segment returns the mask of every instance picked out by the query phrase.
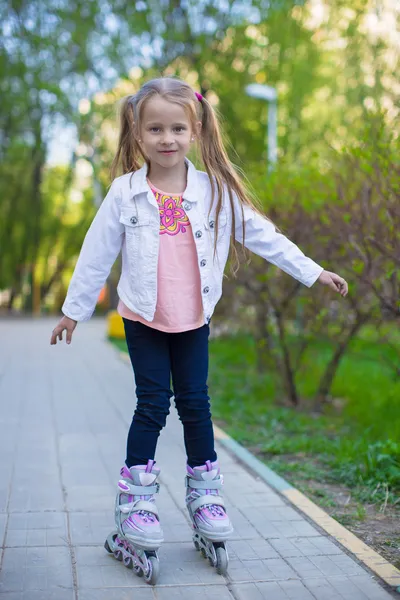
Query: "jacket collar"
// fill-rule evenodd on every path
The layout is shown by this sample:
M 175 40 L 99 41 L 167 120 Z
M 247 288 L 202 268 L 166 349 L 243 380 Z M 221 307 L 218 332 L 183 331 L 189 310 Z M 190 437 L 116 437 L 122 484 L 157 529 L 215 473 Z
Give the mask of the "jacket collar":
M 188 168 L 187 177 L 187 187 L 183 194 L 184 199 L 190 202 L 197 202 L 199 198 L 199 193 L 204 190 L 201 180 L 195 167 L 189 159 L 184 158 Z M 146 162 L 141 168 L 133 173 L 130 178 L 130 186 L 133 191 L 135 196 L 141 193 L 146 193 L 150 192 L 153 197 L 153 195 L 147 181 L 147 173 L 148 169 Z

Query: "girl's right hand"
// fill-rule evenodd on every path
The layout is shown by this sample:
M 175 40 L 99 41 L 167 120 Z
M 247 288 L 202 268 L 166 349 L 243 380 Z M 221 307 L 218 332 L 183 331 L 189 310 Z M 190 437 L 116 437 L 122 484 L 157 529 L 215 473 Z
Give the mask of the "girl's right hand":
M 66 330 L 66 343 L 71 344 L 72 334 L 78 322 L 66 316 L 63 317 L 55 328 L 53 329 L 50 344 L 54 346 L 57 342 L 57 337 L 61 342 L 64 329 Z

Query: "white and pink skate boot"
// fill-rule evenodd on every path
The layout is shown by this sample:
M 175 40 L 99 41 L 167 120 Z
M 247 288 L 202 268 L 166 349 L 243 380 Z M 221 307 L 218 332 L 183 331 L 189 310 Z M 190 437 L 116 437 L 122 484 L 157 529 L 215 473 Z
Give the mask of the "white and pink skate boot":
M 228 566 L 228 555 L 225 543 L 232 533 L 233 528 L 225 509 L 225 504 L 221 492 L 223 479 L 217 462 L 206 461 L 205 465 L 192 468 L 187 465 L 187 475 L 185 479 L 187 488 L 186 493 L 186 502 L 188 510 L 194 528 L 193 539 L 196 549 L 201 551 L 204 557 L 208 557 L 210 562 L 217 570 L 218 574 L 225 574 Z
M 144 575 L 146 583 L 155 584 L 159 570 L 159 560 L 156 552 L 163 541 L 163 535 L 158 516 L 158 512 L 155 502 L 155 495 L 159 490 L 158 477 L 161 470 L 154 466 L 155 460 L 149 460 L 147 465 L 137 465 L 129 468 L 125 466 L 121 469 L 121 478 L 118 482 L 118 487 L 115 505 L 115 521 L 117 531 L 110 534 L 105 543 L 106 550 L 114 555 L 117 560 L 123 561 L 128 568 L 133 568 L 138 576 Z

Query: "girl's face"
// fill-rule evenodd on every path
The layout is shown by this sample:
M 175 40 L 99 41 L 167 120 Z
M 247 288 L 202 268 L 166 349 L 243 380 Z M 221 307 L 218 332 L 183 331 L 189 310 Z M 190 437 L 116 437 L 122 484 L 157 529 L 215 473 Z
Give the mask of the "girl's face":
M 183 161 L 189 149 L 195 135 L 193 131 L 189 118 L 183 107 L 176 103 L 167 101 L 159 96 L 154 96 L 145 102 L 142 112 L 140 126 L 140 133 L 141 145 L 144 151 L 151 163 L 155 163 L 164 168 L 171 168 Z

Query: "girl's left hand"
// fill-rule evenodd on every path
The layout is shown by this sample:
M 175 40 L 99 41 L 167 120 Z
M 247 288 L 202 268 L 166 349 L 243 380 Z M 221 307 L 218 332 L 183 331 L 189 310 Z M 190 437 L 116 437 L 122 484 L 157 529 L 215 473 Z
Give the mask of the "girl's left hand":
M 342 298 L 346 296 L 348 292 L 348 285 L 346 281 L 341 277 L 335 273 L 324 270 L 321 274 L 318 279 L 319 282 L 328 286 L 335 291 L 341 294 Z

